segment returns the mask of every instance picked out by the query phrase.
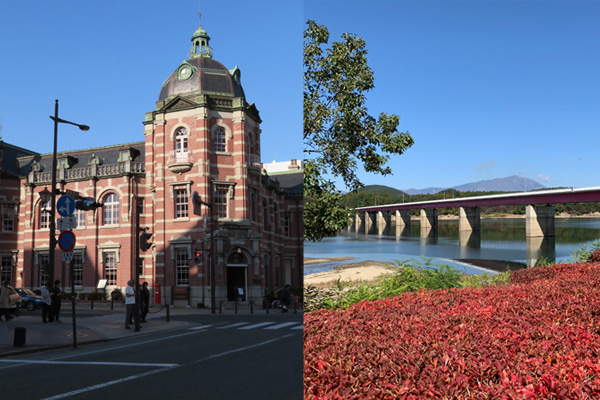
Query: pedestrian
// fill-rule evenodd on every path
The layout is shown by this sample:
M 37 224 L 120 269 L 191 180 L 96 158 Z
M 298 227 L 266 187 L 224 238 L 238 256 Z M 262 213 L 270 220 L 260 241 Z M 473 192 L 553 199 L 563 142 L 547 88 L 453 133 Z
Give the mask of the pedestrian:
M 3 314 L 5 317 L 5 321 L 10 321 L 13 317 L 10 316 L 10 292 L 9 285 L 8 281 L 4 281 L 0 289 L 0 320 Z
M 51 311 L 50 322 L 54 321 L 57 322 L 61 322 L 59 317 L 62 300 L 62 291 L 60 287 L 60 280 L 56 280 L 54 283 L 54 287 L 51 290 Z
M 43 323 L 53 322 L 48 319 L 52 318 L 51 314 L 51 297 L 49 289 L 51 284 L 48 282 L 41 287 L 42 305 L 42 317 Z
M 148 314 L 149 308 L 149 302 L 150 294 L 148 288 L 148 282 L 144 282 L 141 289 L 140 290 L 140 302 L 141 312 L 140 319 L 141 317 L 141 322 L 147 322 L 146 319 L 146 315 Z
M 132 279 L 128 281 L 127 286 L 125 292 L 126 316 L 125 321 L 125 329 L 131 329 L 130 324 L 133 324 L 132 317 L 133 308 L 136 304 L 134 286 L 136 280 Z

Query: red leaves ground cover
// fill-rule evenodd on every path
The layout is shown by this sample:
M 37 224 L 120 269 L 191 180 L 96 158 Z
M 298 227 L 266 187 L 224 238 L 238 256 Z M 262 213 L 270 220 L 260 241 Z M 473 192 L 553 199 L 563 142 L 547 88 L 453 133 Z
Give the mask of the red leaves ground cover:
M 341 311 L 315 311 L 305 315 L 304 326 L 305 360 L 304 365 L 305 399 L 600 399 L 600 264 L 565 264 L 524 270 L 513 274 L 513 284 L 505 286 L 415 292 L 374 302 L 362 302 Z

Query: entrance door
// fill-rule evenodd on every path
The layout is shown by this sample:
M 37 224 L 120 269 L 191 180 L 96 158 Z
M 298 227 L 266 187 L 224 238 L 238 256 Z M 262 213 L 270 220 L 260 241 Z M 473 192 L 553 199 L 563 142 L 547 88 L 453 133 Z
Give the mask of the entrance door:
M 227 265 L 227 285 L 228 301 L 247 301 L 247 266 L 233 266 Z

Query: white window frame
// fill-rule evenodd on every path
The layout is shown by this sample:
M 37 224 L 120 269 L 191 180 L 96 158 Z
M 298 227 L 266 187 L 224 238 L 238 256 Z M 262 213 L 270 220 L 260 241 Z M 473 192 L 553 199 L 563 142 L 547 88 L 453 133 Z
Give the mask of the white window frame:
M 104 197 L 103 206 L 103 216 L 102 225 L 118 225 L 120 220 L 119 205 L 119 196 L 115 193 L 109 193 Z M 116 198 L 116 201 L 113 199 Z

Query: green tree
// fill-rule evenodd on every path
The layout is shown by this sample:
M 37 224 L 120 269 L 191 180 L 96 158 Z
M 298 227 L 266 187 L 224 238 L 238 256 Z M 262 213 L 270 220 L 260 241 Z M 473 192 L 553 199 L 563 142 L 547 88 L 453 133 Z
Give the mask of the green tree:
M 354 191 L 363 186 L 357 176 L 358 167 L 361 163 L 365 171 L 384 175 L 391 174 L 391 169 L 386 165 L 390 154 L 401 154 L 414 143 L 408 132 L 398 132 L 400 117 L 393 114 L 381 113 L 377 119 L 368 114 L 365 94 L 374 88 L 374 75 L 367 63 L 365 41 L 353 34 L 343 34 L 341 42 L 334 42 L 328 47 L 329 33 L 326 27 L 309 19 L 304 35 L 304 148 L 305 153 L 304 216 L 305 238 L 315 241 L 334 234 L 350 224 L 353 214 L 350 209 L 340 204 L 341 194 L 331 179 L 341 178 L 348 189 Z

